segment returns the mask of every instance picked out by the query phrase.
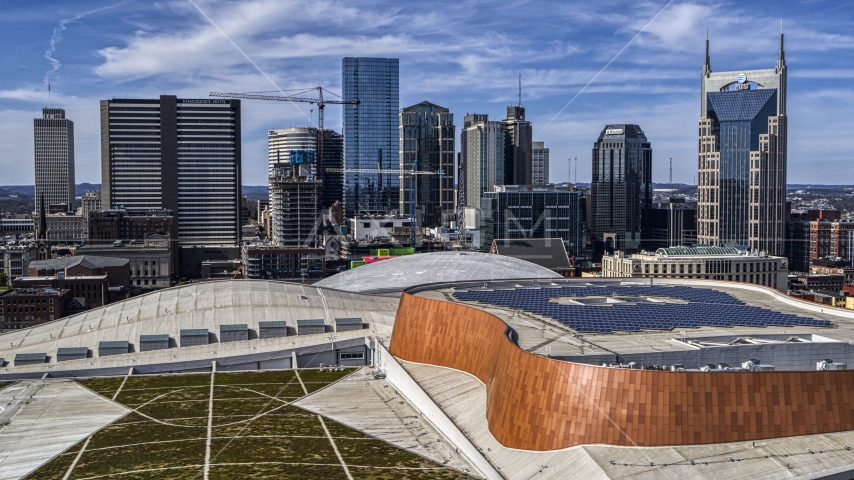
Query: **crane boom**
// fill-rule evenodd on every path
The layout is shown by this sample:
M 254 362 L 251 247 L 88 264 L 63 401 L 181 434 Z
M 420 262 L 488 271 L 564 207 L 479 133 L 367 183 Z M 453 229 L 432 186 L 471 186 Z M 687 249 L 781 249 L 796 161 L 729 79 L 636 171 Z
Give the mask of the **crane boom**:
M 389 169 L 372 169 L 350 168 L 329 168 L 325 171 L 336 173 L 362 173 L 385 174 L 408 175 L 444 175 L 444 170 L 434 171 L 416 171 Z
M 312 98 L 268 95 L 239 93 L 230 93 L 210 92 L 209 96 L 213 97 L 232 98 L 279 101 L 308 103 L 317 104 L 331 104 L 354 105 L 358 105 L 360 100 L 355 100 L 351 101 L 347 100 L 332 100 L 321 98 Z
M 324 99 L 323 93 L 324 89 L 319 86 L 312 90 L 317 90 L 318 98 L 313 98 L 286 96 L 267 95 L 243 93 L 232 93 L 210 92 L 209 96 L 213 97 L 232 98 L 273 101 L 296 102 L 314 104 L 318 105 L 317 155 L 317 174 L 322 177 L 324 170 L 323 162 L 324 158 L 324 142 L 325 138 L 324 121 L 325 104 L 356 105 L 360 105 L 359 99 L 353 100 L 333 100 Z

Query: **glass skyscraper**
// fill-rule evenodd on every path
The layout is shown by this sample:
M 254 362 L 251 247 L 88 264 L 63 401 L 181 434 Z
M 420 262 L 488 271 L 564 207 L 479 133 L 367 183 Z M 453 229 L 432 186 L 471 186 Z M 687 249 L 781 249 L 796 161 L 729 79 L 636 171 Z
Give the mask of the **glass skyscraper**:
M 439 226 L 449 226 L 451 221 L 455 221 L 454 198 L 454 174 L 455 130 L 453 114 L 446 108 L 425 101 L 402 109 L 400 113 L 400 168 L 404 171 L 411 171 L 415 163 L 416 170 L 422 172 L 443 172 L 443 174 L 404 175 L 401 187 L 400 211 L 407 216 L 410 212 L 410 198 L 413 193 L 416 197 L 416 208 L 421 210 L 421 225 L 430 227 Z
M 641 242 L 647 239 L 648 235 L 642 227 L 642 214 L 651 207 L 652 193 L 651 166 L 652 162 L 652 152 L 650 142 L 638 125 L 612 124 L 604 128 L 593 147 L 591 195 L 592 237 L 594 249 L 597 253 L 612 253 L 616 250 L 636 250 L 642 247 Z
M 342 60 L 342 78 L 343 98 L 348 101 L 359 100 L 359 105 L 343 105 L 344 163 L 344 199 L 345 215 L 352 216 L 367 214 L 384 214 L 399 208 L 399 197 L 400 181 L 399 174 L 384 172 L 399 169 L 399 59 L 381 58 L 347 57 Z
M 698 243 L 713 245 L 742 245 L 774 255 L 784 255 L 786 162 L 786 67 L 781 33 L 777 66 L 773 69 L 712 73 L 710 65 L 707 38 L 705 61 L 702 76 L 701 117 L 699 124 L 698 181 Z

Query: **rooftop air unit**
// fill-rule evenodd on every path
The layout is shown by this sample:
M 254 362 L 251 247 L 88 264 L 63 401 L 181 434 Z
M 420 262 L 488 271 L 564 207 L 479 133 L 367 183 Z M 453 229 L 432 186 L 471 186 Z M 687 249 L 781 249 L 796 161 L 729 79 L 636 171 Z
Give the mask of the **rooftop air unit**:
M 835 363 L 830 359 L 827 359 L 817 362 L 817 370 L 822 371 L 845 370 L 847 369 L 847 365 L 842 363 Z
M 742 367 L 747 370 L 752 372 L 771 371 L 775 370 L 775 367 L 773 365 L 765 364 L 761 364 L 758 359 L 750 359 L 742 364 Z

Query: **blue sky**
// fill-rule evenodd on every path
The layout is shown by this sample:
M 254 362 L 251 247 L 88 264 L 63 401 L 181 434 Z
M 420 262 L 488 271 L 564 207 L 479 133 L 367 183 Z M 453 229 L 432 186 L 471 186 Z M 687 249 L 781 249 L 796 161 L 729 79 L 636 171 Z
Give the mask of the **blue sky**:
M 100 183 L 99 100 L 115 97 L 154 98 L 163 93 L 202 99 L 211 91 L 264 91 L 321 85 L 340 92 L 342 56 L 384 56 L 401 58 L 400 107 L 427 100 L 452 109 L 458 129 L 466 113 L 488 113 L 492 118 L 503 119 L 506 106 L 516 102 L 518 73 L 523 74 L 523 102 L 534 127 L 534 141 L 544 141 L 551 150 L 551 182 L 568 181 L 568 157 L 578 157 L 577 180 L 589 182 L 592 144 L 606 123 L 638 123 L 653 145 L 653 180 L 667 182 L 669 158 L 673 158 L 674 181 L 692 183 L 695 175 L 700 76 L 706 25 L 710 30 L 713 71 L 771 68 L 776 64 L 780 18 L 785 22 L 787 62 L 789 67 L 789 183 L 854 183 L 854 2 L 848 1 L 617 1 L 582 2 L 474 1 L 386 2 L 380 1 L 194 0 L 145 0 L 3 1 L 0 7 L 0 184 L 32 184 L 33 178 L 32 120 L 47 103 L 47 82 L 52 86 L 52 104 L 64 107 L 76 126 L 77 182 Z M 309 124 L 309 106 L 263 102 L 243 102 L 243 184 L 266 184 L 266 130 Z M 327 108 L 327 126 L 340 131 L 340 107 Z M 257 68 L 227 39 L 226 35 L 255 62 Z

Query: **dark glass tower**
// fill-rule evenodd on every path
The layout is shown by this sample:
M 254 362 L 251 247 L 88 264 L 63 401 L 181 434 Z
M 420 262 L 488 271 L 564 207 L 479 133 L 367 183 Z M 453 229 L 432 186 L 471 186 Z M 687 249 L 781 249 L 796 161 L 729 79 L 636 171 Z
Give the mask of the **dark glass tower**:
M 446 108 L 425 101 L 418 104 L 402 109 L 400 113 L 400 136 L 401 140 L 400 167 L 403 171 L 410 171 L 417 160 L 416 171 L 425 172 L 444 171 L 443 175 L 424 174 L 420 175 L 403 175 L 400 198 L 400 211 L 406 215 L 410 214 L 410 190 L 416 185 L 416 208 L 421 209 L 422 220 L 419 224 L 429 227 L 448 225 L 455 219 L 453 182 L 454 177 L 455 128 L 452 113 Z
M 612 253 L 616 250 L 636 250 L 640 248 L 642 240 L 649 237 L 642 229 L 642 216 L 644 211 L 651 208 L 652 194 L 651 168 L 652 162 L 652 150 L 649 141 L 639 126 L 626 124 L 607 125 L 594 145 L 592 159 L 591 211 L 592 215 L 592 237 L 594 250 L 599 254 Z
M 359 58 L 347 57 L 342 60 L 342 82 L 344 99 L 350 101 L 359 100 L 359 105 L 344 105 L 343 112 L 344 154 L 345 169 L 344 182 L 344 199 L 345 215 L 352 216 L 367 214 L 384 214 L 399 208 L 399 174 L 384 172 L 399 169 L 399 142 L 398 123 L 399 101 L 399 60 L 390 58 Z
M 507 118 L 500 123 L 505 135 L 505 163 L 504 182 L 508 185 L 527 185 L 535 183 L 532 178 L 532 126 L 530 122 L 525 120 L 525 108 L 520 105 L 507 106 Z

